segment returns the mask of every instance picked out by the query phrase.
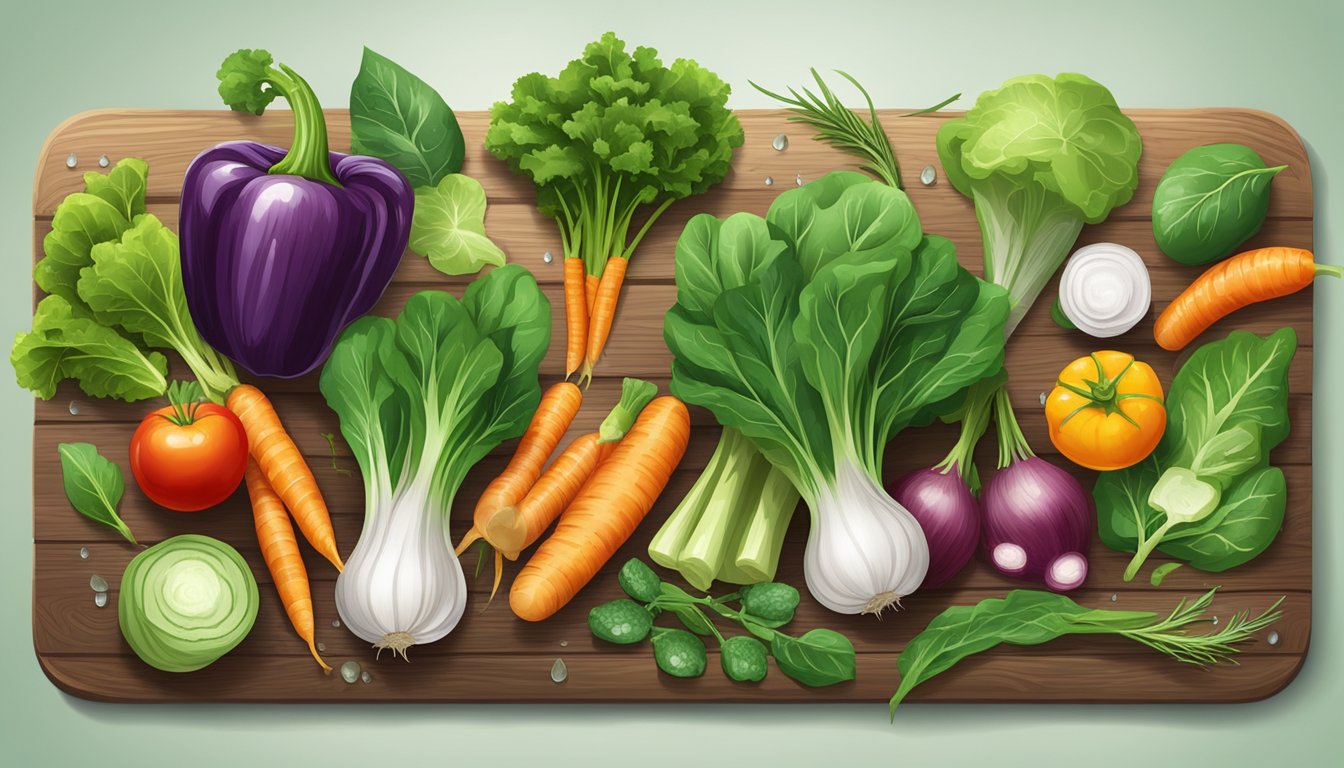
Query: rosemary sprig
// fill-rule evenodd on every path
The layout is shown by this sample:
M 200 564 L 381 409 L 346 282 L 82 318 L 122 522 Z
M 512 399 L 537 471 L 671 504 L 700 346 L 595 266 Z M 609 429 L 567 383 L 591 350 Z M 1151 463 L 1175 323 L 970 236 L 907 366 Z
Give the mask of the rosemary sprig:
M 1233 614 L 1222 627 L 1215 632 L 1198 635 L 1188 634 L 1185 627 L 1200 620 L 1214 598 L 1216 588 L 1188 603 L 1184 598 L 1167 617 L 1146 627 L 1119 631 L 1118 634 L 1150 647 L 1178 661 L 1204 666 L 1224 661 L 1236 663 L 1232 656 L 1240 651 L 1237 645 L 1282 617 L 1282 611 L 1277 610 L 1285 598 L 1281 597 L 1267 609 L 1252 619 L 1248 610 Z
M 819 95 L 806 88 L 799 92 L 790 86 L 788 96 L 773 92 L 751 81 L 751 85 L 763 94 L 789 105 L 790 121 L 809 125 L 817 131 L 816 139 L 836 147 L 865 161 L 860 168 L 891 186 L 901 189 L 900 168 L 889 139 L 883 128 L 871 97 L 864 87 L 848 73 L 837 70 L 839 74 L 856 87 L 865 99 L 869 114 L 867 121 L 845 106 L 819 75 L 816 69 L 811 69 Z M 904 115 L 902 117 L 921 115 L 936 111 L 961 97 L 959 93 L 934 106 Z

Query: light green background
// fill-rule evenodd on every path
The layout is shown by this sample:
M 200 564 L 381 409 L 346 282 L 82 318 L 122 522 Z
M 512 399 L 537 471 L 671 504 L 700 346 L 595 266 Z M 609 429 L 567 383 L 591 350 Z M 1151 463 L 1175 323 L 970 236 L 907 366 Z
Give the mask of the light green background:
M 32 178 L 38 151 L 49 130 L 75 112 L 97 107 L 218 108 L 213 75 L 223 55 L 239 47 L 266 47 L 305 74 L 327 106 L 344 106 L 365 43 L 427 78 L 457 109 L 484 109 L 528 70 L 554 71 L 607 28 L 669 55 L 695 57 L 735 86 L 732 107 L 766 107 L 770 103 L 747 86 L 748 77 L 773 86 L 803 83 L 809 66 L 847 69 L 865 83 L 882 106 L 922 106 L 959 89 L 971 96 L 1015 74 L 1080 70 L 1106 84 L 1127 107 L 1247 106 L 1277 112 L 1299 131 L 1310 150 L 1316 197 L 1316 247 L 1323 260 L 1338 263 L 1344 201 L 1333 183 L 1344 172 L 1343 13 L 1337 0 L 1303 3 L 1288 0 L 1187 3 L 1176 0 L 1016 1 L 742 3 L 658 0 L 620 2 L 473 3 L 332 0 L 321 13 L 276 8 L 278 0 L 212 2 L 78 2 L 0 0 L 0 297 L 0 337 L 29 327 Z M 1344 611 L 1341 607 L 1344 545 L 1341 409 L 1337 397 L 1317 397 L 1313 649 L 1298 680 L 1271 701 L 1239 706 L 992 706 L 906 705 L 893 726 L 881 705 L 805 706 L 104 706 L 66 697 L 45 679 L 34 660 L 31 636 L 31 400 L 6 370 L 0 373 L 1 486 L 9 503 L 0 523 L 0 699 L 0 764 L 25 766 L 403 765 L 568 764 L 641 766 L 740 763 L 791 765 L 1166 765 L 1325 765 L 1341 757 L 1340 705 L 1344 702 Z M 1316 291 L 1317 391 L 1334 392 L 1344 369 L 1339 340 L 1342 287 L 1330 283 Z

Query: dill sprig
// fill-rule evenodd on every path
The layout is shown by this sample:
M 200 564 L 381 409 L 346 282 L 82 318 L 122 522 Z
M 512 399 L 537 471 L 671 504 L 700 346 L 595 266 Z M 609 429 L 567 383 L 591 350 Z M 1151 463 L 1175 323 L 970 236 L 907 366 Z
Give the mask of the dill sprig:
M 854 77 L 840 70 L 835 71 L 855 86 L 865 99 L 869 114 L 867 121 L 845 106 L 819 75 L 816 69 L 810 69 L 820 95 L 804 87 L 800 92 L 790 86 L 788 96 L 773 92 L 749 80 L 750 84 L 760 92 L 789 106 L 790 121 L 809 125 L 817 131 L 816 139 L 836 147 L 865 161 L 861 168 L 890 186 L 901 189 L 900 167 L 889 139 L 883 128 L 873 102 L 868 92 Z M 901 117 L 920 115 L 936 111 L 961 97 L 958 93 L 934 106 L 904 115 Z
M 1278 610 L 1285 598 L 1280 598 L 1258 616 L 1251 618 L 1248 610 L 1233 614 L 1218 631 L 1200 635 L 1189 634 L 1185 628 L 1201 619 L 1212 602 L 1216 588 L 1188 603 L 1184 598 L 1168 616 L 1146 627 L 1119 631 L 1118 634 L 1148 646 L 1181 662 L 1205 666 L 1224 661 L 1236 662 L 1231 657 L 1241 650 L 1236 646 L 1282 617 L 1282 611 Z

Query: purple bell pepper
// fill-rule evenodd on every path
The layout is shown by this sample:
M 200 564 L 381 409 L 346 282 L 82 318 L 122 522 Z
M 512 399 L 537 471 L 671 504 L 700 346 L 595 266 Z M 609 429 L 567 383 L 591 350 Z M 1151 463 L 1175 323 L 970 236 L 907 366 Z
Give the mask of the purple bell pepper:
M 269 55 L 261 51 L 240 51 L 228 58 L 220 72 L 220 93 L 232 109 L 260 114 L 275 95 L 282 95 L 292 106 L 296 133 L 290 151 L 256 142 L 229 142 L 204 151 L 188 167 L 181 196 L 180 233 L 183 278 L 189 311 L 203 339 L 254 374 L 287 378 L 309 373 L 325 360 L 342 329 L 372 308 L 389 284 L 408 242 L 414 203 L 413 189 L 400 170 L 378 158 L 328 152 L 325 120 L 312 88 L 288 67 L 271 68 Z

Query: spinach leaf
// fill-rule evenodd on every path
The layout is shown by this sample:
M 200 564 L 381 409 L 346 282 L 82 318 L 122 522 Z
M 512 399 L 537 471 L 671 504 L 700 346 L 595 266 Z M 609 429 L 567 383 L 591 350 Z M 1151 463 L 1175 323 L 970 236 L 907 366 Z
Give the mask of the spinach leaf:
M 91 520 L 113 528 L 132 544 L 138 543 L 129 528 L 117 514 L 117 507 L 124 493 L 124 477 L 119 467 L 98 453 L 93 445 L 86 443 L 60 443 L 58 447 L 62 468 L 62 480 L 67 498 L 78 512 Z
M 410 250 L 425 256 L 436 270 L 447 275 L 461 275 L 479 272 L 485 265 L 502 266 L 505 262 L 505 254 L 485 233 L 486 196 L 481 184 L 471 177 L 455 173 L 444 176 L 436 185 L 415 189 L 415 203 L 409 242 Z
M 1161 441 L 1151 457 L 1128 469 L 1101 473 L 1094 488 L 1100 538 L 1111 549 L 1137 553 L 1124 574 L 1131 579 L 1154 548 L 1204 571 L 1222 571 L 1248 561 L 1267 549 L 1281 526 L 1286 505 L 1286 488 L 1281 471 L 1268 466 L 1269 452 L 1289 435 L 1287 374 L 1296 349 L 1296 333 L 1287 327 L 1264 338 L 1240 330 L 1196 350 L 1174 378 L 1167 397 L 1168 425 Z
M 422 80 L 389 59 L 365 47 L 360 70 L 351 87 L 350 112 L 352 152 L 384 159 L 401 170 L 415 188 L 436 185 L 444 176 L 460 171 L 464 157 L 464 140 L 454 114 L 439 94 Z
M 799 683 L 813 687 L 825 686 L 854 679 L 856 672 L 856 656 L 852 644 L 844 635 L 829 629 L 817 628 L 797 638 L 776 632 L 770 639 L 771 652 L 782 672 Z
M 1270 181 L 1287 166 L 1267 167 L 1258 154 L 1248 147 L 1237 144 L 1213 144 L 1190 149 L 1167 168 L 1154 193 L 1152 218 L 1155 238 L 1162 251 L 1175 261 L 1190 265 L 1204 264 L 1227 257 L 1259 230 L 1268 210 Z

